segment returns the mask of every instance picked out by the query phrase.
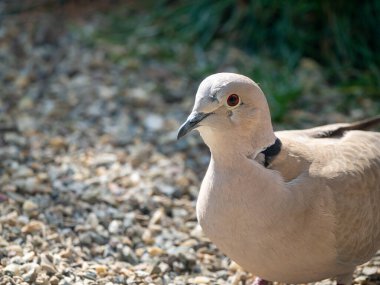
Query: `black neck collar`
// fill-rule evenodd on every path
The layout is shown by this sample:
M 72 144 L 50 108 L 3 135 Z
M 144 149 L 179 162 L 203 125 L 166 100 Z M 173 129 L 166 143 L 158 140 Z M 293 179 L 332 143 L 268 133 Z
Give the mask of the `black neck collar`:
M 264 166 L 267 167 L 268 167 L 269 164 L 276 155 L 280 153 L 282 144 L 280 140 L 281 139 L 276 138 L 275 142 L 260 153 L 264 154 Z

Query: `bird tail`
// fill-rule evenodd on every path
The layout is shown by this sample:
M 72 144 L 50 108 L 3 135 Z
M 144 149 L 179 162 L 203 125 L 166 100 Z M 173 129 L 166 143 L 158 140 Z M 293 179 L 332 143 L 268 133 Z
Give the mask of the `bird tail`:
M 331 129 L 325 129 L 322 131 L 314 135 L 315 138 L 323 138 L 342 137 L 345 132 L 353 130 L 368 130 L 377 126 L 378 124 L 380 127 L 380 115 L 377 115 L 377 116 L 367 119 L 342 125 Z

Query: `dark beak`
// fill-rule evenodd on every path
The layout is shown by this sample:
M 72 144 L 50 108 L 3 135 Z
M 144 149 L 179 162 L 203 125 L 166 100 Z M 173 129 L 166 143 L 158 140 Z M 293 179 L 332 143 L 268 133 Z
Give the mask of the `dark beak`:
M 182 124 L 178 131 L 177 140 L 184 136 L 192 130 L 197 127 L 200 122 L 212 113 L 200 113 L 194 112 L 190 114 L 185 123 Z

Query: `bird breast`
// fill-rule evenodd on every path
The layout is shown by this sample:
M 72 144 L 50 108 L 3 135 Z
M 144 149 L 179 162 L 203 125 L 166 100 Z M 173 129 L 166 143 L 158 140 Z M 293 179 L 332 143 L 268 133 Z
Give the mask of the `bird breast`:
M 225 170 L 219 169 L 212 160 L 203 182 L 197 203 L 197 217 L 204 232 L 222 251 L 247 270 L 265 279 L 292 283 L 309 282 L 326 278 L 338 273 L 343 273 L 347 268 L 338 264 L 335 246 L 335 238 L 333 234 L 334 221 L 330 213 L 326 213 L 324 209 L 334 209 L 333 200 L 329 192 L 313 197 L 313 204 L 307 205 L 307 197 L 301 195 L 290 197 L 288 191 L 283 189 L 284 194 L 271 195 L 266 176 L 268 171 L 257 164 L 259 172 L 266 171 L 264 175 L 260 173 L 234 173 L 233 169 Z M 240 168 L 249 168 L 250 164 L 240 163 Z M 249 188 L 240 186 L 249 184 Z

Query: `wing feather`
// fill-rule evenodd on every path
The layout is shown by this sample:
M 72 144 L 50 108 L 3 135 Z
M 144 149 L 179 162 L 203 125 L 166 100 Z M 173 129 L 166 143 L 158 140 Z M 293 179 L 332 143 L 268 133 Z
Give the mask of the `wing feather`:
M 337 255 L 340 263 L 347 265 L 355 265 L 367 261 L 380 247 L 380 133 L 360 130 L 372 127 L 380 122 L 380 116 L 367 120 L 349 124 L 341 124 L 329 125 L 302 131 L 285 131 L 276 133 L 282 142 L 282 150 L 268 167 L 281 173 L 285 181 L 290 182 L 299 178 L 304 178 L 305 190 L 310 183 L 320 183 L 320 187 L 312 191 L 331 191 L 335 202 L 334 216 L 336 223 L 335 231 Z

